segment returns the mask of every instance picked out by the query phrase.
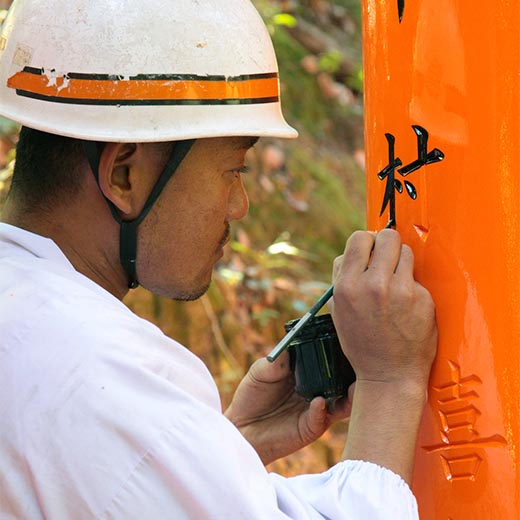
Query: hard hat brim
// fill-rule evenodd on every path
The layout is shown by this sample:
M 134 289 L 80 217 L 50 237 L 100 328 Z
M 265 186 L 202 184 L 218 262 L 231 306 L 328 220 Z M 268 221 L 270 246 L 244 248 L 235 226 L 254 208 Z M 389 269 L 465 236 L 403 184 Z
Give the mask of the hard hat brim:
M 184 139 L 235 136 L 254 136 L 263 137 L 294 138 L 298 137 L 298 132 L 286 122 L 282 116 L 279 103 L 265 103 L 260 111 L 258 105 L 225 105 L 212 107 L 211 118 L 208 118 L 207 108 L 203 106 L 165 107 L 134 107 L 120 106 L 115 111 L 113 107 L 99 107 L 81 106 L 73 112 L 70 105 L 56 105 L 45 120 L 38 116 L 42 103 L 36 100 L 25 99 L 24 103 L 29 105 L 34 103 L 34 113 L 25 105 L 23 111 L 18 113 L 13 109 L 14 103 L 7 107 L 0 100 L 0 113 L 5 117 L 25 126 L 46 132 L 78 139 L 107 142 L 164 142 Z M 99 113 L 106 109 L 106 119 L 111 124 L 99 125 L 104 119 Z M 128 127 L 128 114 L 130 110 L 134 123 L 131 128 Z

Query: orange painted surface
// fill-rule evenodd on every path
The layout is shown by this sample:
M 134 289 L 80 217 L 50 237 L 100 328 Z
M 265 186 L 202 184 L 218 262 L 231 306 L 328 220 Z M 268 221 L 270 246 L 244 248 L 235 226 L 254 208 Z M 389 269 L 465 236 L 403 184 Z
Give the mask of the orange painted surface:
M 436 303 L 439 329 L 439 350 L 430 381 L 429 399 L 418 442 L 414 487 L 422 520 L 501 520 L 520 519 L 520 118 L 520 3 L 507 0 L 472 2 L 465 0 L 404 0 L 404 11 L 399 22 L 398 0 L 363 0 L 364 58 L 366 124 L 368 229 L 380 229 L 388 223 L 389 206 L 380 217 L 388 176 L 381 180 L 377 176 L 389 163 L 389 145 L 384 133 L 395 136 L 395 155 L 405 166 L 418 158 L 418 139 L 411 126 L 418 125 L 428 131 L 427 153 L 436 148 L 444 154 L 443 161 L 424 165 L 404 177 L 396 167 L 392 172 L 404 192 L 393 191 L 397 228 L 416 253 L 416 278 L 430 290 Z M 408 195 L 404 181 L 411 183 L 410 193 L 416 192 L 415 201 Z

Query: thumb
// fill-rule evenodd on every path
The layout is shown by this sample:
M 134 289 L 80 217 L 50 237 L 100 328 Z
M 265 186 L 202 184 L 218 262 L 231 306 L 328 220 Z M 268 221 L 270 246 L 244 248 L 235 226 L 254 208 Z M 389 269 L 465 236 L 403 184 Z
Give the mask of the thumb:
M 329 425 L 329 422 L 327 414 L 326 401 L 323 397 L 315 397 L 310 403 L 308 409 L 301 415 L 299 426 L 299 434 L 305 444 L 312 442 L 320 437 L 325 432 Z
M 287 351 L 282 353 L 276 361 L 270 362 L 265 358 L 261 358 L 255 361 L 248 371 L 248 375 L 254 379 L 257 383 L 274 383 L 286 378 L 291 374 L 289 359 L 289 354 Z

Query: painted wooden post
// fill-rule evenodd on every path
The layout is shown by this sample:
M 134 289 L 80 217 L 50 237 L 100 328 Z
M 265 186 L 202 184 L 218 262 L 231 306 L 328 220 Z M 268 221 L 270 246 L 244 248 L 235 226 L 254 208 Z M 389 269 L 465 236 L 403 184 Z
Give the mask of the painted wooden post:
M 476 1 L 460 0 L 362 0 L 363 9 L 368 228 L 381 229 L 391 220 L 416 253 L 416 278 L 429 289 L 435 299 L 440 333 L 438 355 L 430 381 L 429 398 L 418 442 L 414 486 L 422 520 L 520 520 L 520 112 L 520 2 L 512 0 Z

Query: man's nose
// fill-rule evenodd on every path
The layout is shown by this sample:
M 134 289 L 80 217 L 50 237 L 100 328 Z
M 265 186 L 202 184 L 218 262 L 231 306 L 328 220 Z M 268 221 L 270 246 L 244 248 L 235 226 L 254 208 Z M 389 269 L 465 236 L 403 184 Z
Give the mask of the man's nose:
M 241 176 L 232 188 L 229 199 L 228 212 L 228 221 L 237 220 L 244 218 L 247 215 L 249 207 L 249 202 L 246 190 Z

